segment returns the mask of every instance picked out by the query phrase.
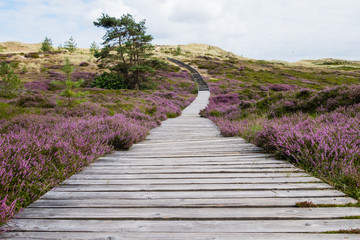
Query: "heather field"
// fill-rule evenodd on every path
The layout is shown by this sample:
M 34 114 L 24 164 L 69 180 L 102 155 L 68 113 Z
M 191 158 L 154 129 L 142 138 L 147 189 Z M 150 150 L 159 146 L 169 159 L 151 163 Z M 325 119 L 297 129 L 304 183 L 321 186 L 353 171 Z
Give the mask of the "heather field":
M 200 114 L 210 119 L 218 126 L 224 136 L 239 136 L 303 168 L 356 198 L 360 196 L 360 62 L 331 59 L 309 60 L 293 63 L 247 59 L 208 45 L 192 44 L 185 46 L 155 46 L 155 58 L 162 60 L 154 73 L 148 74 L 147 79 L 137 90 L 111 90 L 93 86 L 101 72 L 96 64 L 95 59 L 88 49 L 78 49 L 74 52 L 58 51 L 43 53 L 38 52 L 39 45 L 35 45 L 12 42 L 4 44 L 6 51 L 0 53 L 0 61 L 9 64 L 21 81 L 17 95 L 0 97 L 0 222 L 4 222 L 60 182 L 82 169 L 98 157 L 115 150 L 125 150 L 146 137 L 150 129 L 159 126 L 162 120 L 180 115 L 182 110 L 195 98 L 196 88 L 188 72 L 166 62 L 166 57 L 176 58 L 197 68 L 208 83 L 211 91 L 210 104 Z M 65 57 L 69 58 L 74 69 L 70 76 L 74 84 L 74 95 L 70 98 L 63 95 L 66 77 L 63 70 Z
M 0 55 L 0 62 L 9 64 L 21 82 L 16 95 L 0 97 L 0 222 L 4 222 L 9 218 L 63 180 L 82 169 L 98 157 L 115 150 L 125 150 L 146 137 L 150 129 L 159 126 L 163 120 L 181 115 L 181 110 L 189 104 L 195 98 L 196 87 L 188 72 L 164 63 L 152 74 L 148 74 L 148 81 L 143 84 L 139 90 L 129 90 L 125 89 L 113 90 L 91 87 L 94 79 L 100 72 L 97 68 L 91 55 L 88 50 L 79 50 L 74 53 L 62 52 L 38 53 L 32 48 L 21 48 L 18 43 L 13 43 L 12 47 L 18 47 L 24 52 L 8 51 Z M 71 90 L 76 93 L 70 98 L 64 95 L 62 86 L 56 83 L 65 82 L 65 75 L 62 70 L 64 66 L 64 57 L 69 57 L 74 69 L 71 75 L 72 80 L 75 84 L 79 79 L 83 79 L 78 87 Z
M 303 168 L 356 198 L 360 198 L 360 62 L 355 62 L 330 59 L 314 61 L 305 61 L 291 64 L 271 61 L 261 61 L 231 58 L 227 60 L 221 60 L 215 57 L 200 57 L 189 61 L 192 65 L 197 66 L 200 72 L 207 78 L 211 91 L 210 103 L 206 109 L 201 112 L 202 116 L 210 118 L 219 128 L 224 136 L 240 136 L 269 152 L 274 153 L 280 158 L 286 159 Z

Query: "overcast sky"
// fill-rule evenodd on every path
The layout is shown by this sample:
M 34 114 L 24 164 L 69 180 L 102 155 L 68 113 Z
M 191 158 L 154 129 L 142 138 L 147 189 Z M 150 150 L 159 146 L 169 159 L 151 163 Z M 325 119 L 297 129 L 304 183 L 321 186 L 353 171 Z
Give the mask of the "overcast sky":
M 42 42 L 46 35 L 51 38 L 56 47 L 73 36 L 79 47 L 89 47 L 92 40 L 101 43 L 104 30 L 95 27 L 92 23 L 104 13 L 117 17 L 127 13 L 134 15 L 137 21 L 145 19 L 149 34 L 154 36 L 153 44 L 169 44 L 173 45 L 195 43 L 202 43 L 217 46 L 245 57 L 260 59 L 273 59 L 291 61 L 295 61 L 303 59 L 338 58 L 360 60 L 360 0 L 47 0 L 0 0 L 0 42 L 9 41 L 19 41 L 27 43 L 35 43 Z

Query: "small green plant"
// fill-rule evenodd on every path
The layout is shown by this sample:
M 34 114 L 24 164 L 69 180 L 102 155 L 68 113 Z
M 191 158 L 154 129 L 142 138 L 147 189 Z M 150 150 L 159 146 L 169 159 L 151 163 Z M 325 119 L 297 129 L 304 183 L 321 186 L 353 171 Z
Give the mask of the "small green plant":
M 317 205 L 310 201 L 305 201 L 301 202 L 297 202 L 295 205 L 300 208 L 304 208 L 317 207 Z
M 66 98 L 66 101 L 64 101 L 58 100 L 58 104 L 61 105 L 72 106 L 85 101 L 83 100 L 85 99 L 75 100 L 73 99 L 76 98 L 81 98 L 86 96 L 90 92 L 84 91 L 86 92 L 77 91 L 79 92 L 74 92 L 73 89 L 75 88 L 79 88 L 84 81 L 83 79 L 82 79 L 78 81 L 72 81 L 71 78 L 71 74 L 74 70 L 74 66 L 70 62 L 69 58 L 65 58 L 64 66 L 62 70 L 65 74 L 66 78 L 65 82 L 59 81 L 53 81 L 52 83 L 56 85 L 59 85 L 65 87 L 65 88 L 59 95 Z
M 70 37 L 70 39 L 64 43 L 64 47 L 62 48 L 64 48 L 70 52 L 71 53 L 75 52 L 77 48 L 77 45 L 74 39 L 72 38 L 74 37 Z
M 182 54 L 182 50 L 180 46 L 178 46 L 174 52 L 174 55 L 177 56 Z
M 24 64 L 21 69 L 21 74 L 23 74 L 29 71 L 28 70 L 28 69 L 26 65 Z
M 53 50 L 52 44 L 52 40 L 50 38 L 46 37 L 45 38 L 42 43 L 40 50 L 43 52 L 48 52 Z
M 0 77 L 2 78 L 2 82 L 0 84 L 0 96 L 4 97 L 9 98 L 16 96 L 19 92 L 22 86 L 21 81 L 17 75 L 15 74 L 10 65 L 4 62 L 2 62 L 0 66 Z

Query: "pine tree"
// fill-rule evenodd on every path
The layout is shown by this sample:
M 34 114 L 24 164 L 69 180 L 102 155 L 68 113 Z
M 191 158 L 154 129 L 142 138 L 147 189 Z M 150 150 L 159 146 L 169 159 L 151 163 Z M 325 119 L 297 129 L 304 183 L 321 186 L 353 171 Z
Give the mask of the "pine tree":
M 46 37 L 45 37 L 44 41 L 42 43 L 40 50 L 43 52 L 48 52 L 52 50 L 53 49 L 52 44 L 52 40 L 50 38 Z
M 71 53 L 75 52 L 77 48 L 77 45 L 75 41 L 72 36 L 71 36 L 69 40 L 65 42 L 63 48 L 64 48 L 70 52 Z
M 145 74 L 154 70 L 145 62 L 151 55 L 153 47 L 150 43 L 154 38 L 150 35 L 146 35 L 145 19 L 137 23 L 131 14 L 124 15 L 119 19 L 102 13 L 102 16 L 93 24 L 98 27 L 102 27 L 106 30 L 106 34 L 103 36 L 104 42 L 102 43 L 104 46 L 101 50 L 95 54 L 100 63 L 99 66 L 104 68 L 108 68 L 111 72 L 123 78 L 126 86 L 131 89 L 139 88 L 141 84 L 146 79 Z

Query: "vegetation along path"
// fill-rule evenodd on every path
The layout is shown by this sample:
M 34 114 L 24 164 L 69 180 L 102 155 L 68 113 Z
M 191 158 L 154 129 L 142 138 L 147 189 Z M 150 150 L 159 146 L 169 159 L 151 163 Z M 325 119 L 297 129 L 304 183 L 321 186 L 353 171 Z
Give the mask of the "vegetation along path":
M 135 145 L 128 151 L 119 151 L 101 158 L 83 171 L 75 175 L 31 205 L 6 225 L 8 232 L 0 234 L 0 238 L 71 239 L 256 239 L 359 239 L 359 235 L 336 233 L 340 230 L 356 230 L 360 225 L 360 208 L 350 207 L 323 207 L 301 208 L 295 206 L 298 202 L 311 202 L 315 204 L 339 204 L 356 203 L 356 201 L 287 162 L 276 159 L 240 138 L 227 138 L 220 136 L 219 131 L 211 121 L 199 116 L 199 111 L 207 105 L 210 93 L 204 86 L 204 91 L 200 91 L 196 100 L 184 110 L 180 117 L 164 121 L 161 127 L 152 130 L 146 141 Z M 331 231 L 336 234 L 322 234 Z

